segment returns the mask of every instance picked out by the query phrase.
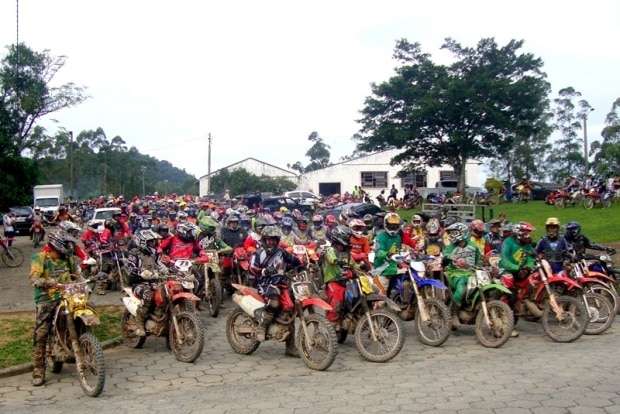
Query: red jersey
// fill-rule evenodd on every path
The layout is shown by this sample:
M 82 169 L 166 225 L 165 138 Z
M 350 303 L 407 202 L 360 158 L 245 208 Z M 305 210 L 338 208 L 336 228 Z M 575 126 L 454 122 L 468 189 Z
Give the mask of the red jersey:
M 159 250 L 162 252 L 167 253 L 170 258 L 174 260 L 179 259 L 191 259 L 195 254 L 200 255 L 204 254 L 197 241 L 191 242 L 185 242 L 175 235 L 160 242 Z

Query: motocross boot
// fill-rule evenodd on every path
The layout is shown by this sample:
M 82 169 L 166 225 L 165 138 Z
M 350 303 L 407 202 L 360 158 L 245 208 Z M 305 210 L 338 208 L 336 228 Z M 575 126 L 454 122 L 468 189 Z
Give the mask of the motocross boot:
M 136 324 L 136 328 L 134 332 L 136 336 L 142 337 L 146 335 L 145 323 L 146 317 L 146 308 L 145 310 L 143 306 L 140 306 L 136 311 L 136 315 L 135 320 Z
M 300 356 L 297 348 L 295 344 L 295 327 L 293 322 L 289 327 L 289 334 L 286 340 L 285 345 L 286 343 L 285 354 L 287 356 L 294 357 L 298 358 Z
M 273 319 L 273 314 L 265 308 L 258 310 L 256 318 L 258 322 L 258 326 L 256 330 L 256 339 L 260 342 L 264 342 L 266 339 L 266 334 L 267 330 Z
M 44 385 L 45 381 L 45 368 L 46 346 L 45 342 L 37 344 L 33 347 L 32 355 L 33 367 L 34 365 L 32 376 L 32 386 L 40 386 Z

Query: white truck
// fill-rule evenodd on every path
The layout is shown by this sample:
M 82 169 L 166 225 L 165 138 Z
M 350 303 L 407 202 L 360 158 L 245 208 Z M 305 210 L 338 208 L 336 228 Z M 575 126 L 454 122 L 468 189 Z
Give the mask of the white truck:
M 63 184 L 53 184 L 51 185 L 38 185 L 33 188 L 33 193 L 34 207 L 39 208 L 44 216 L 48 219 L 52 219 L 57 212 L 60 206 L 64 201 Z

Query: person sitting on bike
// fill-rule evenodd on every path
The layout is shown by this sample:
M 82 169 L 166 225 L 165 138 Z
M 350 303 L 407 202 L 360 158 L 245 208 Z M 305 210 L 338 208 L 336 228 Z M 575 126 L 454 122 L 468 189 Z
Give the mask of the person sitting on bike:
M 126 281 L 131 288 L 134 295 L 142 301 L 142 304 L 137 308 L 135 321 L 137 325 L 135 335 L 144 337 L 146 333 L 145 322 L 152 305 L 153 291 L 151 285 L 151 280 L 159 273 L 158 252 L 158 245 L 162 237 L 150 229 L 143 229 L 137 231 L 133 236 L 128 247 L 127 260 L 128 280 Z
M 247 235 L 240 227 L 239 222 L 240 224 L 239 217 L 235 214 L 231 214 L 226 221 L 226 227 L 221 230 L 221 237 L 224 242 L 228 245 L 234 248 L 242 246 L 247 236 Z
M 424 250 L 427 255 L 432 256 L 439 256 L 439 255 L 443 249 L 443 236 L 440 222 L 437 217 L 433 217 L 428 220 L 426 225 L 426 229 L 425 236 L 423 242 Z
M 35 228 L 39 228 L 42 234 L 40 240 L 43 240 L 45 236 L 45 230 L 43 226 L 43 216 L 39 207 L 35 207 L 32 221 L 33 219 L 32 225 L 30 229 L 31 236 L 30 237 L 32 240 L 32 236 Z
M 346 286 L 346 279 L 343 273 L 343 267 L 355 265 L 351 259 L 351 246 L 350 241 L 353 237 L 353 233 L 349 227 L 339 225 L 334 230 L 329 233 L 329 239 L 331 246 L 327 247 L 321 264 L 327 302 L 332 306 L 333 310 L 326 312 L 326 318 L 335 325 L 337 331 L 341 329 L 341 314 L 344 301 Z
M 93 222 L 89 222 L 86 229 L 83 233 L 80 239 L 85 248 L 87 253 L 91 253 L 98 247 L 99 237 L 99 232 L 100 224 Z
M 398 268 L 396 263 L 390 259 L 391 256 L 400 252 L 402 242 L 401 219 L 397 213 L 392 212 L 385 214 L 384 221 L 384 229 L 379 232 L 375 238 L 373 249 L 375 253 L 375 257 L 373 265 L 375 272 L 380 275 L 384 290 L 389 293 L 391 279 L 398 275 Z
M 290 217 L 284 217 L 281 224 L 281 240 L 284 245 L 291 247 L 296 244 L 301 244 L 301 241 L 293 229 L 294 225 L 293 219 Z
M 563 266 L 566 253 L 568 249 L 568 245 L 565 239 L 560 234 L 560 220 L 554 217 L 551 217 L 546 220 L 545 225 L 546 235 L 537 243 L 535 250 L 538 255 L 544 257 L 549 263 L 553 272 L 557 273 L 563 270 Z
M 315 242 L 319 244 L 324 244 L 327 239 L 327 228 L 324 224 L 323 216 L 319 214 L 315 214 L 312 218 L 312 226 L 309 231 L 310 239 Z
M 76 240 L 80 239 L 81 228 L 73 222 L 68 221 L 64 221 L 58 224 L 59 229 L 63 230 Z M 89 257 L 88 253 L 78 244 L 76 244 L 74 253 L 80 260 L 84 261 L 88 259 Z
M 486 242 L 490 247 L 492 252 L 496 254 L 500 254 L 503 240 L 501 233 L 502 221 L 498 219 L 493 219 L 489 221 L 489 232 L 485 235 Z
M 469 278 L 474 275 L 474 267 L 482 265 L 482 254 L 476 245 L 471 241 L 467 226 L 462 223 L 458 222 L 451 225 L 445 229 L 451 243 L 444 250 L 444 264 L 445 274 L 451 287 L 453 302 L 455 306 L 453 310 L 457 311 L 462 307 L 464 298 L 466 291 Z
M 411 225 L 406 228 L 403 232 L 403 244 L 408 246 L 415 250 L 422 248 L 425 235 L 424 230 L 423 221 L 421 216 L 416 214 L 411 219 Z
M 166 254 L 171 260 L 190 259 L 196 255 L 203 255 L 204 253 L 197 240 L 200 230 L 196 225 L 187 222 L 178 224 L 175 235 L 159 242 L 159 252 Z
M 225 243 L 218 235 L 217 232 L 218 223 L 210 217 L 206 217 L 200 222 L 199 227 L 200 231 L 199 240 L 200 247 L 204 250 L 217 250 L 218 254 L 230 254 L 233 252 L 233 248 Z
M 56 214 L 53 219 L 53 223 L 59 223 L 63 221 L 72 221 L 72 219 L 68 212 L 66 207 L 64 206 L 60 206 Z
M 485 226 L 483 221 L 479 219 L 474 219 L 470 224 L 470 230 L 471 234 L 470 239 L 478 248 L 485 257 L 490 254 L 492 249 L 485 236 Z
M 351 257 L 356 263 L 364 263 L 366 268 L 369 269 L 370 267 L 368 256 L 371 250 L 369 241 L 364 234 L 366 227 L 365 223 L 359 219 L 352 219 L 349 223 L 349 227 L 351 231 L 350 243 Z
M 275 226 L 268 226 L 263 229 L 261 241 L 261 246 L 252 257 L 250 265 L 250 272 L 256 276 L 258 291 L 267 301 L 266 306 L 257 312 L 256 318 L 259 324 L 257 331 L 257 340 L 261 342 L 265 340 L 267 330 L 274 317 L 279 310 L 280 305 L 279 300 L 282 288 L 287 288 L 288 282 L 285 272 L 290 268 L 298 267 L 302 265 L 300 260 L 279 247 L 282 232 Z M 286 355 L 297 356 L 294 339 L 294 327 L 291 323 L 291 331 L 286 341 Z
M 131 231 L 129 227 L 127 215 L 121 212 L 114 212 L 112 219 L 116 222 L 114 234 L 114 238 L 118 240 L 128 240 L 131 236 Z
M 33 338 L 32 360 L 33 364 L 32 383 L 35 386 L 43 385 L 45 381 L 46 347 L 56 309 L 60 300 L 60 292 L 55 288 L 58 283 L 68 283 L 73 281 L 75 277 L 79 275 L 79 266 L 73 255 L 77 241 L 64 231 L 57 230 L 49 233 L 47 243 L 40 252 L 33 255 L 30 274 L 30 280 L 34 290 L 34 300 L 36 309 L 35 324 Z
M 296 234 L 299 242 L 299 244 L 305 244 L 311 241 L 309 230 L 308 226 L 309 222 L 308 218 L 305 216 L 300 216 L 296 221 L 297 226 L 297 230 Z
M 572 221 L 567 224 L 564 237 L 570 249 L 573 248 L 578 256 L 582 256 L 586 254 L 586 249 L 601 251 L 605 251 L 611 254 L 615 254 L 615 249 L 594 243 L 592 243 L 588 237 L 581 233 L 581 226 L 578 222 Z
M 368 213 L 364 215 L 362 219 L 366 227 L 364 231 L 364 234 L 371 244 L 374 240 L 375 232 L 375 220 L 373 216 L 373 215 Z

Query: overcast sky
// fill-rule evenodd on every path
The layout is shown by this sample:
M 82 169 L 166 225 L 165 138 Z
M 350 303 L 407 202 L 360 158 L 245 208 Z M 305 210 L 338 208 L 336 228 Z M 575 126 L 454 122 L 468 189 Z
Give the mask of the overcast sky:
M 143 152 L 167 160 L 199 177 L 207 172 L 207 132 L 213 133 L 213 170 L 249 156 L 282 166 L 304 158 L 309 133 L 316 129 L 332 148 L 332 161 L 354 150 L 351 136 L 359 129 L 356 120 L 372 83 L 386 80 L 395 66 L 391 58 L 395 40 L 402 37 L 420 42 L 425 50 L 442 59 L 438 49 L 445 37 L 452 37 L 466 45 L 474 45 L 480 38 L 493 36 L 502 44 L 513 38 L 526 40 L 524 49 L 542 57 L 554 91 L 569 85 L 581 91 L 595 109 L 588 124 L 591 138 L 599 137 L 606 113 L 620 93 L 620 1 L 602 1 L 358 1 L 148 1 L 20 0 L 20 39 L 35 49 L 48 49 L 69 58 L 57 81 L 86 85 L 92 98 L 82 105 L 53 115 L 66 129 L 77 131 L 102 127 L 109 137 L 119 135 Z M 15 41 L 15 0 L 0 1 L 0 45 L 7 45 Z M 53 130 L 55 125 L 47 120 L 44 124 Z

